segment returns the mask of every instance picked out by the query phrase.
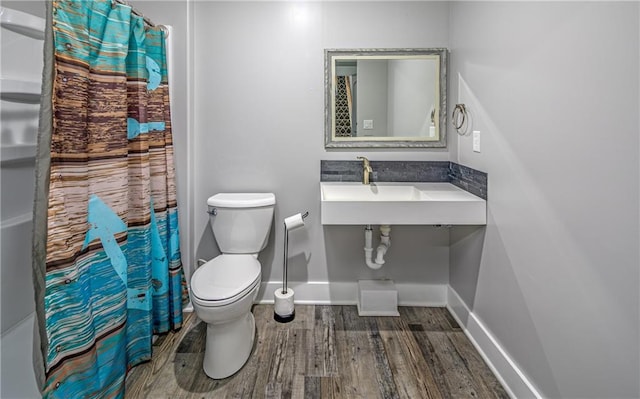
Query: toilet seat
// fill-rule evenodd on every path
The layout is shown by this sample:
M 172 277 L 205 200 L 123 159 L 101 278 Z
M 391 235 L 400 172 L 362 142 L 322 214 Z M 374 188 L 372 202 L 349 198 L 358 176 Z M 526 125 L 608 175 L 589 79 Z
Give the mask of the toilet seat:
M 241 299 L 249 292 L 253 290 L 260 282 L 261 276 L 261 267 L 259 261 L 251 254 L 223 254 L 198 267 L 191 279 L 191 286 L 192 300 L 202 306 L 213 307 L 228 305 Z

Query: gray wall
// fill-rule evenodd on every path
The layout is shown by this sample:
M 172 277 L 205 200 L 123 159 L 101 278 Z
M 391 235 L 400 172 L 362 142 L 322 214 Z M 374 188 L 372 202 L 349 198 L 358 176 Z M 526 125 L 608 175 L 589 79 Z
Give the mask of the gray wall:
M 430 110 L 435 104 L 436 93 L 435 85 L 438 80 L 436 73 L 436 62 L 432 60 L 389 60 L 388 65 L 388 113 L 387 130 L 390 135 L 397 137 L 424 137 L 429 135 L 430 119 Z
M 315 2 L 196 2 L 194 12 L 195 71 L 194 180 L 194 237 L 197 257 L 208 258 L 218 254 L 206 217 L 206 198 L 215 193 L 226 191 L 273 191 L 277 199 L 274 227 L 268 248 L 260 256 L 263 267 L 263 281 L 281 280 L 283 218 L 301 211 L 310 210 L 306 229 L 290 237 L 289 278 L 294 281 L 351 281 L 372 276 L 387 276 L 398 281 L 435 284 L 446 284 L 448 280 L 448 235 L 446 231 L 428 228 L 394 227 L 392 234 L 393 245 L 386 258 L 388 263 L 377 274 L 367 268 L 363 259 L 364 234 L 361 227 L 323 227 L 320 223 L 319 169 L 321 159 L 353 159 L 360 154 L 375 160 L 449 160 L 448 151 L 325 151 L 323 129 L 324 74 L 323 59 L 325 48 L 426 47 L 446 46 L 448 42 L 448 5 L 444 3 Z
M 473 128 L 482 132 L 482 153 L 471 152 L 471 136 L 450 136 L 452 160 L 489 173 L 488 222 L 486 230 L 458 229 L 452 233 L 450 284 L 498 340 L 546 398 L 630 398 L 639 396 L 639 223 L 639 76 L 639 11 L 637 2 L 499 3 L 451 3 L 451 103 L 466 102 L 473 118 Z
M 387 104 L 388 92 L 388 62 L 383 62 L 380 60 L 358 60 L 357 83 L 357 137 L 363 137 L 367 136 L 374 137 L 387 136 L 388 128 L 388 122 L 387 118 L 388 112 Z M 373 120 L 373 129 L 365 129 L 364 124 L 364 120 Z

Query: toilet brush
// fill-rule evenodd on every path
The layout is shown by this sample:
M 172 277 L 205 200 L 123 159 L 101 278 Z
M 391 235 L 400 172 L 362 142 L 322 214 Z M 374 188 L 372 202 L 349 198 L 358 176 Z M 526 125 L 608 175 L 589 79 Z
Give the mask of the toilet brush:
M 299 213 L 284 219 L 284 231 L 285 235 L 284 240 L 283 284 L 283 286 L 275 291 L 274 296 L 274 320 L 283 323 L 287 323 L 295 319 L 294 296 L 294 291 L 287 287 L 288 245 L 288 232 L 304 226 L 304 219 L 309 215 L 307 211 L 303 216 Z

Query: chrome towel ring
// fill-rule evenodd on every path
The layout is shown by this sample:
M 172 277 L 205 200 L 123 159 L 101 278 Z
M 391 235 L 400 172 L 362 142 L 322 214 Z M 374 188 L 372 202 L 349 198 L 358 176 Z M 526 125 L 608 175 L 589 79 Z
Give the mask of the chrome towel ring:
M 466 133 L 467 127 L 469 120 L 468 113 L 464 104 L 456 104 L 453 111 L 452 116 L 452 123 L 454 127 L 459 135 L 463 135 Z

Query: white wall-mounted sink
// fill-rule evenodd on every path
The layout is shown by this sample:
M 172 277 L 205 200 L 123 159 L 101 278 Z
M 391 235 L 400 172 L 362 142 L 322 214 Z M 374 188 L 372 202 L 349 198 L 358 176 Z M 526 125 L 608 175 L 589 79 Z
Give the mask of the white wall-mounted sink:
M 327 225 L 355 225 L 378 224 L 407 225 L 431 225 L 435 224 L 454 225 L 486 225 L 486 201 L 449 183 L 374 183 L 367 185 L 357 182 L 321 182 L 321 223 Z

